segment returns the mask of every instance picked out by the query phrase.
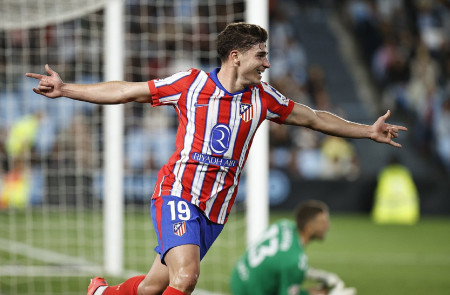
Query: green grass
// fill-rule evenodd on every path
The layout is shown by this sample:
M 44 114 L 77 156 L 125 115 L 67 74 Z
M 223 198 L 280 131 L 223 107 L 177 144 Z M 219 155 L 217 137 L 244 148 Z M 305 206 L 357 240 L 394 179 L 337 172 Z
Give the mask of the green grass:
M 325 242 L 311 244 L 307 251 L 312 266 L 329 270 L 338 273 L 346 283 L 357 288 L 359 294 L 369 295 L 382 294 L 410 295 L 415 294 L 448 294 L 450 287 L 450 218 L 424 217 L 417 225 L 411 226 L 387 225 L 376 225 L 366 216 L 347 216 L 332 216 L 332 227 Z
M 359 295 L 391 294 L 400 295 L 448 294 L 450 287 L 450 217 L 423 217 L 416 226 L 375 225 L 367 215 L 331 215 L 332 226 L 325 241 L 312 242 L 306 249 L 311 266 L 335 272 L 349 285 L 357 288 Z M 45 249 L 68 255 L 79 257 L 100 264 L 102 259 L 101 215 L 90 212 L 41 212 L 37 211 L 15 212 L 0 212 L 0 238 L 16 241 L 39 248 L 46 244 Z M 245 217 L 241 214 L 233 214 L 224 231 L 203 261 L 198 288 L 228 294 L 228 278 L 234 263 L 245 249 Z M 19 276 L 2 273 L 0 277 L 0 294 L 85 294 L 90 275 L 56 277 L 42 276 Z M 126 214 L 125 267 L 144 273 L 148 270 L 155 256 L 153 249 L 156 240 L 151 227 L 150 216 L 146 213 Z M 8 250 L 0 248 L 0 266 L 11 265 L 21 265 L 44 266 L 46 262 L 25 255 L 11 254 Z M 272 212 L 271 222 L 281 218 L 289 218 L 292 213 Z M 106 277 L 111 285 L 122 282 L 124 278 Z M 46 243 L 46 240 L 64 240 L 64 243 Z M 75 246 L 80 239 L 84 241 L 82 249 Z

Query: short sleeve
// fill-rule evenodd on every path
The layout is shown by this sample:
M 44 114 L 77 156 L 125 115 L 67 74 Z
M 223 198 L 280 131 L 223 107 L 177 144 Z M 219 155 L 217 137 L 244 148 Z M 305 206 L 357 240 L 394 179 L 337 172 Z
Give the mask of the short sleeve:
M 152 106 L 167 105 L 173 105 L 177 104 L 184 91 L 188 88 L 193 79 L 194 76 L 198 74 L 199 71 L 195 69 L 190 69 L 190 70 L 177 73 L 168 77 L 161 79 L 156 79 L 148 81 L 148 84 L 150 91 L 152 99 Z
M 264 82 L 261 83 L 263 90 L 263 94 L 265 99 L 267 103 L 267 110 L 266 119 L 273 121 L 280 124 L 284 123 L 286 119 L 291 112 L 294 106 L 294 102 L 282 94 L 272 86 Z

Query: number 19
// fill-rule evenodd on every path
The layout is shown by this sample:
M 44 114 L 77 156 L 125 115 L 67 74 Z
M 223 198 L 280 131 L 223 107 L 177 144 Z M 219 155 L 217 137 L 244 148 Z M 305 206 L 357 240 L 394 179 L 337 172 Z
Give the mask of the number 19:
M 170 207 L 171 213 L 171 219 L 174 220 L 178 218 L 178 219 L 183 220 L 189 220 L 190 218 L 190 210 L 188 204 L 184 201 L 179 201 L 175 207 L 175 201 L 172 200 L 167 203 Z

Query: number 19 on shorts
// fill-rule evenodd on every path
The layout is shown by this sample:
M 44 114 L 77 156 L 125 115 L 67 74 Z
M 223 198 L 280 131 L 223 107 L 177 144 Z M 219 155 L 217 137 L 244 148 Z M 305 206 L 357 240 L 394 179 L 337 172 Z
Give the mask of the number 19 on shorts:
M 185 201 L 181 200 L 177 202 L 176 203 L 173 199 L 166 204 L 170 207 L 171 216 L 171 220 L 177 220 L 177 219 L 186 221 L 190 219 L 191 215 L 190 209 L 188 205 Z

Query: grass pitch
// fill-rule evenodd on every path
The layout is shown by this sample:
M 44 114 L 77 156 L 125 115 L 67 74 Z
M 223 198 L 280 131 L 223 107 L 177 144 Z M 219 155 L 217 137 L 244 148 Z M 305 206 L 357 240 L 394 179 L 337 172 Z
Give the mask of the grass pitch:
M 388 294 L 399 295 L 448 294 L 450 287 L 450 217 L 423 217 L 415 226 L 375 225 L 367 215 L 333 214 L 331 218 L 331 228 L 325 241 L 314 241 L 305 249 L 311 266 L 337 273 L 348 286 L 356 287 L 360 295 Z M 89 278 L 94 275 L 103 275 L 93 268 L 91 273 L 80 273 L 77 268 L 64 262 L 58 263 L 57 258 L 52 261 L 43 259 L 41 251 L 36 257 L 20 253 L 20 248 L 12 249 L 13 243 L 36 250 L 45 245 L 45 250 L 71 257 L 81 257 L 83 261 L 89 261 L 96 265 L 101 265 L 102 254 L 101 215 L 94 212 L 62 213 L 55 211 L 42 214 L 38 211 L 16 212 L 0 211 L 0 295 L 9 294 L 85 294 Z M 198 288 L 221 294 L 229 294 L 228 278 L 234 263 L 245 248 L 245 216 L 236 213 L 232 215 L 224 231 L 203 261 Z M 146 213 L 126 214 L 125 269 L 146 273 L 155 256 L 153 250 L 156 239 L 151 228 L 150 216 Z M 283 218 L 290 218 L 292 213 L 278 212 L 271 212 L 271 222 Z M 25 265 L 39 274 L 13 271 Z M 122 282 L 124 278 L 106 277 L 111 285 Z M 54 244 L 45 242 L 63 240 L 62 244 Z M 76 245 L 80 238 L 83 242 L 81 247 Z M 50 269 L 59 274 L 46 273 Z

